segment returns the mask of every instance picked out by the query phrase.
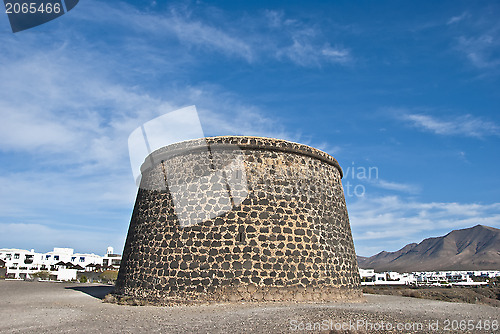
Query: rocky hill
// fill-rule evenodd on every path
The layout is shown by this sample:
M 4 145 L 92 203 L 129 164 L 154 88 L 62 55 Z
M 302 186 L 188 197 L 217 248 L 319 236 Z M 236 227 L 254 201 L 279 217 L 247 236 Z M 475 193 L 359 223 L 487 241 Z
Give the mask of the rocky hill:
M 401 272 L 447 270 L 480 270 L 485 269 L 500 270 L 500 229 L 481 225 L 477 225 L 473 227 L 459 230 L 454 230 L 444 236 L 425 239 L 418 244 L 414 243 L 409 244 L 397 251 L 393 252 L 383 251 L 371 257 L 358 257 L 359 268 L 372 268 L 378 271 L 387 271 L 391 270 Z

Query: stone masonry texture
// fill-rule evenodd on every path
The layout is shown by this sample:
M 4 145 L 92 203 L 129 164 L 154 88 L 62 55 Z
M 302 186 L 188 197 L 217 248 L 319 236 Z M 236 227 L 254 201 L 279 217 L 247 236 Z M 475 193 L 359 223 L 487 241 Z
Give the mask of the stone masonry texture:
M 223 136 L 199 139 L 169 145 L 149 154 L 142 167 L 142 178 L 131 220 L 120 269 L 114 293 L 118 296 L 131 297 L 159 303 L 183 303 L 240 301 L 315 301 L 354 300 L 361 298 L 358 269 L 341 180 L 342 171 L 337 161 L 326 153 L 304 145 L 276 139 L 256 137 Z

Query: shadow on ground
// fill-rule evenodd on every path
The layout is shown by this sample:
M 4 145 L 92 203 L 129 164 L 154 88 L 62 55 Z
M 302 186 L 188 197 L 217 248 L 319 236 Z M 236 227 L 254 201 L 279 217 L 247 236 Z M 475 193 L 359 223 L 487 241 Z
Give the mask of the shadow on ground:
M 115 286 L 109 285 L 105 285 L 107 286 L 101 285 L 103 286 L 94 286 L 72 287 L 65 287 L 65 289 L 71 289 L 77 291 L 79 291 L 98 299 L 104 299 L 105 296 L 113 291 L 114 287 Z

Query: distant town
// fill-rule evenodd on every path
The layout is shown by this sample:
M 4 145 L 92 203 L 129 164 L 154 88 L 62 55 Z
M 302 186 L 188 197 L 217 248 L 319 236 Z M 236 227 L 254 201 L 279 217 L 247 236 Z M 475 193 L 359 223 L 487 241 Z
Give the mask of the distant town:
M 113 281 L 116 277 L 119 268 L 121 263 L 121 254 L 115 254 L 112 247 L 108 247 L 105 255 L 101 256 L 93 253 L 89 254 L 83 253 L 74 253 L 74 249 L 70 248 L 55 248 L 51 251 L 46 253 L 38 253 L 33 249 L 29 250 L 17 249 L 0 249 L 0 276 L 9 279 L 36 279 L 56 281 L 70 281 L 91 282 Z
M 424 286 L 477 286 L 490 284 L 490 280 L 500 277 L 500 271 L 496 270 L 454 271 L 426 271 L 407 273 L 401 273 L 393 271 L 389 271 L 378 273 L 371 269 L 361 269 L 360 267 L 359 271 L 361 279 L 361 284 L 366 286 L 375 285 L 401 285 Z

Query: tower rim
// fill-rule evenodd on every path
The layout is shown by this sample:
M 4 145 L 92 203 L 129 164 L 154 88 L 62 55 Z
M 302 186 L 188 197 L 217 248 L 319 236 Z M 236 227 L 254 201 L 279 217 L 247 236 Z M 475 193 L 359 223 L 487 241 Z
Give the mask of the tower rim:
M 205 150 L 213 151 L 214 150 L 223 150 L 234 149 L 236 145 L 240 150 L 264 150 L 291 153 L 307 156 L 320 160 L 335 167 L 339 171 L 341 179 L 343 176 L 343 172 L 337 160 L 332 156 L 325 152 L 307 145 L 286 140 L 268 137 L 250 136 L 212 136 L 184 141 L 171 144 L 158 149 L 152 152 L 146 157 L 144 162 L 141 166 L 141 173 L 145 173 L 153 168 L 159 163 L 170 159 L 174 157 Z

